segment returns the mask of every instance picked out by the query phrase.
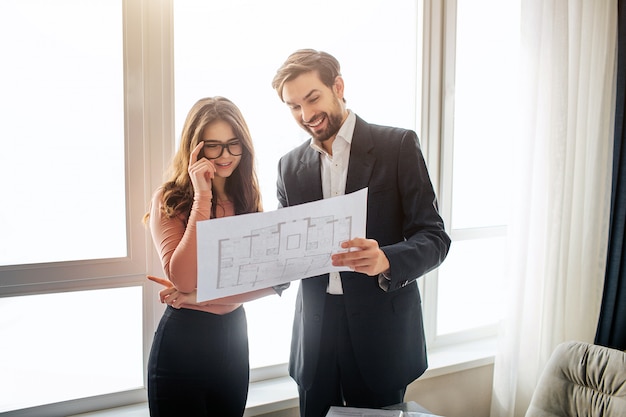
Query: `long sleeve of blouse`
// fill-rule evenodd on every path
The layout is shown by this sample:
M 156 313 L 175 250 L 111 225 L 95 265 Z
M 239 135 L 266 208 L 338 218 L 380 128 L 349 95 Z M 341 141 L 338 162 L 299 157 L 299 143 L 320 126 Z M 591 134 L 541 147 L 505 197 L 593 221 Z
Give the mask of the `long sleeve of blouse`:
M 164 215 L 162 199 L 162 189 L 158 189 L 153 196 L 150 213 L 150 228 L 154 244 L 159 254 L 164 271 L 169 280 L 182 292 L 191 292 L 197 288 L 197 264 L 196 221 L 209 220 L 211 209 L 211 193 L 200 194 L 196 192 L 189 217 L 181 216 L 170 218 Z

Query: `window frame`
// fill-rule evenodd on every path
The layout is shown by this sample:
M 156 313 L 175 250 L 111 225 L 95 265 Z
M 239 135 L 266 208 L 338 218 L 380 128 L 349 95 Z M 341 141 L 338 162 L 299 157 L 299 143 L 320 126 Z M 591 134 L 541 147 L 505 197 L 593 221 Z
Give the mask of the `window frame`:
M 127 251 L 126 257 L 91 260 L 0 266 L 0 297 L 6 297 L 137 286 L 143 289 L 143 368 L 146 369 L 152 336 L 162 312 L 157 302 L 159 289 L 146 280 L 146 273 L 161 269 L 159 259 L 155 255 L 150 235 L 141 220 L 147 209 L 152 190 L 162 182 L 162 175 L 173 152 L 173 101 L 171 0 L 156 2 L 148 0 L 122 0 L 123 27 L 125 180 Z M 146 401 L 147 396 L 145 376 L 142 388 L 9 411 L 7 415 L 49 416 L 74 414 Z
M 443 2 L 435 0 L 423 0 L 423 46 L 421 126 L 422 146 L 433 184 L 437 192 L 440 211 L 448 233 L 454 242 L 495 237 L 507 237 L 507 226 L 482 227 L 458 229 L 452 227 L 452 206 L 454 134 L 456 52 L 456 38 L 457 0 Z M 479 327 L 444 335 L 437 335 L 438 269 L 423 276 L 420 288 L 422 295 L 427 345 L 429 350 L 436 350 L 478 340 L 492 339 L 498 335 L 498 324 Z

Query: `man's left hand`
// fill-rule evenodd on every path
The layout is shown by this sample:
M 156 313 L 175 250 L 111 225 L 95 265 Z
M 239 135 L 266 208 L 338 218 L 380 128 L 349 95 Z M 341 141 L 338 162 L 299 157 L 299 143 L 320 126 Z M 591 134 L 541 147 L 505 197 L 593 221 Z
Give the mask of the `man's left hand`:
M 384 253 L 380 248 L 377 241 L 373 239 L 355 238 L 341 243 L 341 247 L 348 250 L 346 252 L 336 253 L 331 256 L 333 266 L 345 266 L 356 272 L 363 273 L 371 276 L 375 276 L 381 273 L 389 271 L 390 266 L 389 261 Z

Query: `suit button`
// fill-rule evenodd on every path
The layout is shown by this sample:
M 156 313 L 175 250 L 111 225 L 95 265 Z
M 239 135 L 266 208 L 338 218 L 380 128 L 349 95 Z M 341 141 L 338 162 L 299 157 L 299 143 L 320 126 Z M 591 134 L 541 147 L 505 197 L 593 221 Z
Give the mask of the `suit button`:
M 320 315 L 317 315 L 317 314 L 313 316 L 313 321 L 318 322 L 321 320 Z

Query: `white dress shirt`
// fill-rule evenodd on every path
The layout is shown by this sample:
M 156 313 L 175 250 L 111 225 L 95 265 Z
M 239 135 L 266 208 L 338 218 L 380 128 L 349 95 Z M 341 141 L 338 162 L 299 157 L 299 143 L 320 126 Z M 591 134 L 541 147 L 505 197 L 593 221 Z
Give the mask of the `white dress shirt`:
M 338 132 L 332 145 L 332 155 L 326 152 L 320 144 L 316 140 L 311 141 L 311 148 L 320 153 L 322 189 L 324 199 L 346 194 L 345 192 L 351 145 L 354 130 L 356 121 L 356 116 L 352 111 L 348 110 L 348 116 Z M 331 272 L 329 275 L 329 280 L 327 292 L 331 294 L 343 294 L 343 291 L 339 272 Z

